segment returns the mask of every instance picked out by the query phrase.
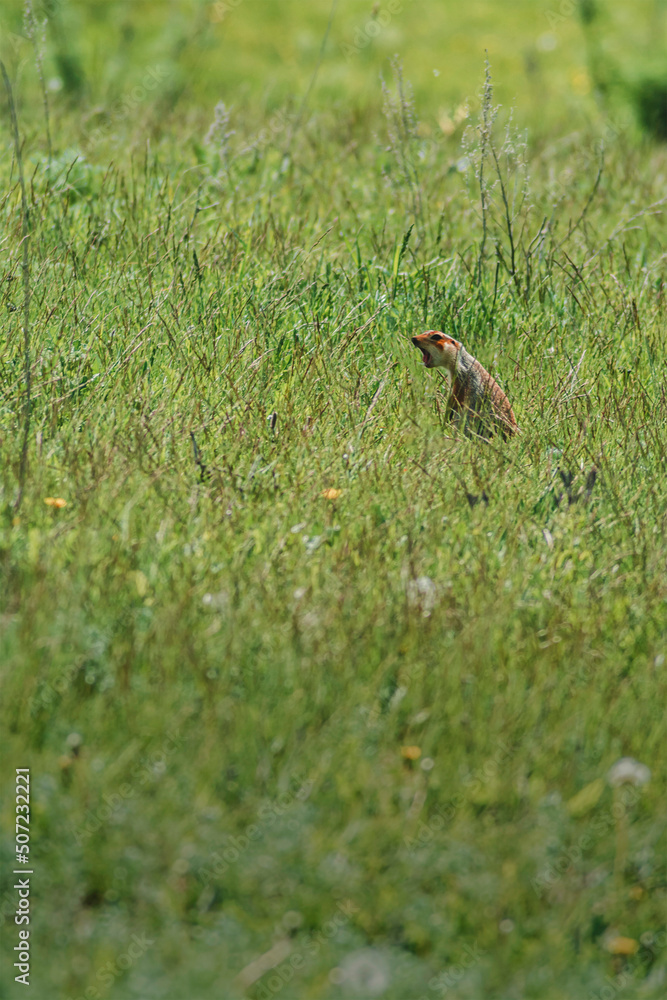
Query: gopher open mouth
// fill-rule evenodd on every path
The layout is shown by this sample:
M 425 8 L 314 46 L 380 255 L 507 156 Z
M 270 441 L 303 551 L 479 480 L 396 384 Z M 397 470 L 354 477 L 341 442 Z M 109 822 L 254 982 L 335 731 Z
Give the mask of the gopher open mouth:
M 427 348 L 423 345 L 421 337 L 413 337 L 412 340 L 413 345 L 419 349 L 422 353 L 423 363 L 425 367 L 429 368 L 434 366 L 432 358 Z

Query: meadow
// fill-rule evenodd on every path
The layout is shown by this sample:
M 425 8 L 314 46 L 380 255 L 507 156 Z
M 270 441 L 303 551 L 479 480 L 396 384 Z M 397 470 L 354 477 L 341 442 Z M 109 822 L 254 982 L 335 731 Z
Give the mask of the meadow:
M 667 693 L 665 223 L 667 152 L 647 107 L 646 65 L 659 62 L 666 15 L 664 3 L 484 2 L 298 2 L 44 3 L 25 27 L 23 5 L 13 0 L 0 13 L 0 47 L 18 120 L 18 158 L 8 89 L 0 86 L 0 659 L 3 784 L 0 851 L 1 997 L 24 996 L 15 978 L 15 768 L 30 768 L 31 993 L 40 1000 L 363 1000 L 598 1000 L 663 998 L 667 989 L 666 697 Z M 436 328 L 457 336 L 507 391 L 522 432 L 509 442 L 464 436 L 447 419 L 447 382 L 424 366 L 409 337 Z

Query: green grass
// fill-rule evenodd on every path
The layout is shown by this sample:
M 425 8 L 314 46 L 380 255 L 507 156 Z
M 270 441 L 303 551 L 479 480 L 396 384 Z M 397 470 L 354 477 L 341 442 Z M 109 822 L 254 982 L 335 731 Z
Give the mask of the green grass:
M 623 103 L 597 106 L 566 37 L 583 47 L 576 16 L 565 18 L 543 74 L 545 102 L 506 44 L 492 68 L 528 144 L 502 109 L 492 131 L 498 166 L 479 132 L 484 39 L 509 34 L 521 11 L 421 3 L 423 18 L 406 12 L 347 64 L 340 47 L 371 14 L 342 2 L 308 105 L 299 114 L 327 24 L 329 4 L 280 6 L 302 56 L 280 48 L 276 8 L 247 1 L 193 40 L 186 32 L 211 23 L 206 8 L 174 3 L 170 21 L 150 6 L 111 5 L 135 28 L 126 50 L 92 71 L 110 27 L 102 8 L 73 3 L 62 10 L 79 25 L 64 37 L 80 59 L 81 91 L 49 91 L 55 150 L 49 167 L 40 95 L 27 41 L 6 55 L 16 89 L 31 221 L 30 414 L 27 476 L 21 474 L 25 392 L 20 191 L 9 130 L 1 153 L 0 638 L 4 788 L 2 819 L 3 996 L 22 996 L 14 977 L 14 768 L 31 767 L 32 996 L 97 1000 L 248 998 L 544 1000 L 664 996 L 667 975 L 664 710 L 666 682 L 664 220 L 665 149 L 642 138 Z M 433 327 L 457 335 L 508 392 L 522 433 L 508 444 L 465 437 L 448 423 L 444 381 L 424 369 L 409 336 Z M 441 18 L 455 20 L 469 50 L 450 49 L 462 68 L 432 93 L 436 55 L 443 60 Z M 387 55 L 400 50 L 421 123 L 406 130 Z M 652 768 L 647 786 L 611 789 L 606 772 L 623 755 Z M 131 88 L 165 52 L 169 72 L 132 105 Z M 226 146 L 205 141 L 216 102 L 229 107 Z M 534 6 L 524 46 L 549 30 L 548 6 Z M 63 38 L 49 41 L 46 78 L 57 73 Z M 638 943 L 633 955 L 612 954 L 615 937 Z M 596 143 L 603 134 L 608 148 L 598 182 Z M 621 32 L 624 12 L 614 4 L 607 15 Z M 379 67 L 392 97 L 383 114 Z M 454 120 L 467 99 L 471 117 Z

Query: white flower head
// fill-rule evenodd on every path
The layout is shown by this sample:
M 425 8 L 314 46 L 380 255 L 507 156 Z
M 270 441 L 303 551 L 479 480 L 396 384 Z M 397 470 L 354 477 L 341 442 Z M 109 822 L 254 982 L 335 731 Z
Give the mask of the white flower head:
M 355 998 L 380 996 L 389 988 L 391 978 L 387 961 L 379 950 L 372 948 L 366 948 L 353 952 L 346 956 L 340 964 L 341 984 Z
M 407 589 L 408 602 L 410 606 L 420 609 L 423 617 L 429 617 L 436 603 L 437 595 L 437 591 L 436 586 L 432 579 L 426 576 L 420 576 L 415 579 L 408 582 Z
M 651 777 L 651 771 L 647 766 L 630 757 L 623 757 L 616 762 L 609 770 L 607 776 L 608 783 L 614 787 L 624 784 L 631 784 L 635 786 L 640 787 L 648 783 Z

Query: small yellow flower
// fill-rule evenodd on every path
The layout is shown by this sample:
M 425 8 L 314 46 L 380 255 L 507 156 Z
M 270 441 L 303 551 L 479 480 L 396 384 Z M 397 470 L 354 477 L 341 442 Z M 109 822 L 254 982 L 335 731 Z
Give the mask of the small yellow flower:
M 639 950 L 639 943 L 634 939 L 622 936 L 618 936 L 610 939 L 607 943 L 607 949 L 611 954 L 627 956 L 633 955 Z
M 590 80 L 587 73 L 584 71 L 579 71 L 571 74 L 571 82 L 573 90 L 580 95 L 587 95 L 590 91 Z
M 326 499 L 331 500 L 336 500 L 341 496 L 343 491 L 341 489 L 333 488 L 329 488 L 322 491 L 321 496 Z
M 46 505 L 56 508 L 62 508 L 66 506 L 67 502 L 64 498 L 56 497 L 45 497 L 44 501 Z
M 439 118 L 438 122 L 440 129 L 445 136 L 451 136 L 455 130 L 456 126 L 449 115 L 443 113 Z
M 420 746 L 411 745 L 401 747 L 401 754 L 404 759 L 414 761 L 419 759 L 422 753 Z

